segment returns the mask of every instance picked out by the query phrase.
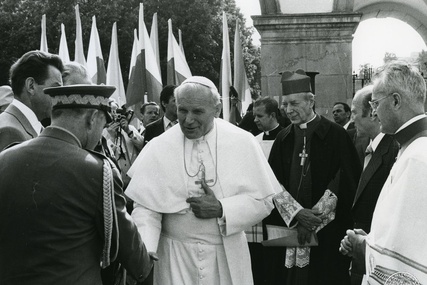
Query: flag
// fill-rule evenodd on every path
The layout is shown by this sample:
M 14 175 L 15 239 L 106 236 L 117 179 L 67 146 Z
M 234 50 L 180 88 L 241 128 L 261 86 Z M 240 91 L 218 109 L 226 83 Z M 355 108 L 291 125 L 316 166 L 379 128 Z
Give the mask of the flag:
M 66 37 L 65 28 L 64 24 L 61 24 L 61 36 L 60 41 L 59 50 L 58 54 L 64 63 L 70 62 L 69 52 Z
M 184 56 L 185 59 L 185 54 L 183 45 L 182 36 L 182 32 L 179 28 L 178 30 L 179 38 L 179 46 Z
M 40 47 L 40 51 L 47 52 L 48 52 L 47 38 L 46 25 L 46 15 L 44 14 L 42 15 L 41 26 L 41 38 Z
M 76 29 L 75 50 L 75 56 L 74 61 L 75 61 L 81 64 L 86 67 L 86 60 L 84 54 L 83 44 L 82 33 L 82 29 L 79 10 L 79 6 L 78 3 L 75 7 L 76 25 Z
M 230 102 L 229 93 L 232 80 L 231 77 L 231 69 L 230 50 L 229 37 L 227 19 L 226 14 L 223 10 L 223 50 L 221 60 L 221 66 L 220 79 L 221 91 L 223 107 L 223 119 L 230 122 Z
M 241 114 L 245 112 L 252 101 L 251 95 L 250 88 L 247 77 L 244 64 L 242 46 L 240 36 L 240 29 L 239 18 L 236 21 L 236 27 L 234 43 L 234 83 L 233 85 L 237 92 L 239 96 L 240 104 L 239 109 Z
M 182 83 L 185 79 L 192 76 L 190 69 L 187 63 L 183 53 L 176 40 L 173 34 L 172 29 L 172 22 L 170 18 L 168 21 L 168 41 L 167 64 L 167 84 L 173 84 L 178 85 Z
M 143 4 L 140 2 L 139 20 L 138 53 L 134 67 L 131 71 L 131 75 L 126 95 L 127 99 L 127 105 L 130 106 L 143 101 L 145 95 L 147 95 L 147 100 L 156 102 L 160 105 L 160 93 L 162 89 L 162 82 L 159 68 L 156 62 L 155 56 L 147 30 L 144 22 L 143 11 Z
M 94 84 L 99 84 L 106 83 L 106 74 L 105 65 L 102 53 L 99 36 L 96 24 L 96 18 L 94 15 L 92 18 L 92 25 L 90 38 L 88 51 L 87 62 L 87 68 L 88 74 Z
M 106 81 L 107 85 L 112 85 L 116 87 L 116 89 L 111 98 L 115 99 L 120 106 L 126 104 L 126 100 L 124 86 L 120 64 L 119 57 L 118 47 L 117 32 L 117 27 L 116 22 L 113 24 L 110 51 L 109 55 L 107 72 L 106 77 Z
M 153 14 L 152 27 L 151 25 L 150 39 L 155 55 L 159 71 L 160 69 L 160 61 L 159 48 L 158 29 L 157 16 L 157 12 Z

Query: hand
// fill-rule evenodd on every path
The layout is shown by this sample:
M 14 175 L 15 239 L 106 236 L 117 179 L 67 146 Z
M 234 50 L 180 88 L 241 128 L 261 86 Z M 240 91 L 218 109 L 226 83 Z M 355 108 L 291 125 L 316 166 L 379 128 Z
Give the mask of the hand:
M 107 130 L 111 138 L 114 139 L 116 138 L 118 127 L 119 129 L 120 123 L 118 122 L 112 122 L 111 124 L 107 126 Z
M 120 125 L 123 130 L 127 133 L 129 133 L 129 124 L 126 118 L 122 118 L 120 121 Z
M 201 185 L 204 190 L 206 195 L 201 197 L 192 197 L 187 199 L 186 202 L 190 204 L 191 209 L 197 218 L 207 219 L 214 218 L 218 218 L 222 217 L 223 212 L 222 211 L 222 206 L 218 199 L 216 199 L 214 192 L 210 189 L 203 179 Z
M 298 226 L 297 224 L 298 237 L 298 241 L 301 246 L 302 246 L 306 243 L 309 243 L 311 240 L 312 231 L 309 230 L 305 227 L 300 224 Z
M 346 231 L 346 235 L 341 242 L 339 250 L 343 255 L 353 256 L 356 253 L 360 253 L 365 251 L 365 241 L 367 234 L 361 229 L 356 229 L 352 230 L 348 230 Z
M 318 211 L 310 209 L 302 209 L 297 213 L 296 218 L 300 224 L 306 228 L 308 230 L 315 230 L 322 222 L 322 221 L 318 216 L 322 215 Z

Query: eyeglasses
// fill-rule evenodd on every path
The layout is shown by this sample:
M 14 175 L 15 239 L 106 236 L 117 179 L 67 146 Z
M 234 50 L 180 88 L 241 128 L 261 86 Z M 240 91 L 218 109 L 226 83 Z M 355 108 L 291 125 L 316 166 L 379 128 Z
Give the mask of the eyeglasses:
M 393 93 L 391 93 L 387 95 L 378 99 L 377 99 L 370 101 L 369 102 L 370 105 L 373 110 L 376 110 L 378 108 L 379 104 L 380 101 L 390 96 L 391 95 L 395 94 Z

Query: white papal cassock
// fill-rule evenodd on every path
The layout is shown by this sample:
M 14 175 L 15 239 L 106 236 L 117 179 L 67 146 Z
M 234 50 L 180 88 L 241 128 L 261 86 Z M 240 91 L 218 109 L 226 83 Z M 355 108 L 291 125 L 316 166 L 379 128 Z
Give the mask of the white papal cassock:
M 190 140 L 184 137 L 178 124 L 160 136 L 152 140 L 143 150 L 128 173 L 132 178 L 125 193 L 136 202 L 132 216 L 149 251 L 157 251 L 160 260 L 155 264 L 155 284 L 225 284 L 244 285 L 253 284 L 249 253 L 246 239 L 243 230 L 259 222 L 270 213 L 273 207 L 271 199 L 274 194 L 282 191 L 256 139 L 249 133 L 221 119 L 215 119 L 214 128 L 202 138 L 197 140 Z M 207 183 L 221 203 L 224 217 L 216 219 L 200 219 L 194 216 L 186 201 L 188 197 L 206 195 L 197 182 L 201 177 L 201 173 L 197 174 L 201 164 L 205 166 Z

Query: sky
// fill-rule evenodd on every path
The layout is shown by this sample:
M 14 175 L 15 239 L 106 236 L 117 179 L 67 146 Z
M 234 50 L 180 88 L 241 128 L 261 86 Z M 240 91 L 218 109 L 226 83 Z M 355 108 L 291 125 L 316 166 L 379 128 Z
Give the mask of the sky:
M 419 52 L 427 49 L 426 45 L 419 34 L 410 26 L 404 22 L 393 18 L 387 18 L 383 19 L 369 19 L 361 22 L 358 27 L 354 35 L 353 44 L 353 71 L 358 72 L 359 66 L 368 63 L 375 67 L 380 66 L 383 62 L 383 57 L 386 52 L 395 53 L 397 57 L 409 57 L 414 52 Z M 254 26 L 250 15 L 261 15 L 259 0 L 235 0 L 237 5 L 245 16 L 247 26 Z M 260 36 L 257 32 L 253 35 L 253 40 L 254 44 L 260 44 L 259 40 Z

